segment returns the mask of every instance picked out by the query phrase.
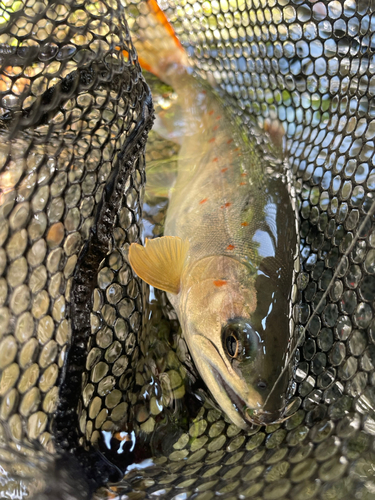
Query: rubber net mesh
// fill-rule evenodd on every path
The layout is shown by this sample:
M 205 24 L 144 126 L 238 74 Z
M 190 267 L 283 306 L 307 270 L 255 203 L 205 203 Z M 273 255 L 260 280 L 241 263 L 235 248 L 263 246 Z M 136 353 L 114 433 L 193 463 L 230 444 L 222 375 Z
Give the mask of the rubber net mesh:
M 141 286 L 127 265 L 127 245 L 138 240 L 144 175 L 143 149 L 152 111 L 147 88 L 142 80 L 123 13 L 135 38 L 151 28 L 147 3 L 91 2 L 73 3 L 1 2 L 1 102 L 0 183 L 1 190 L 0 315 L 0 417 L 4 423 L 4 496 L 16 488 L 20 496 L 47 487 L 54 475 L 36 474 L 66 451 L 89 450 L 99 443 L 103 432 L 114 432 L 127 424 L 151 448 L 152 467 L 129 471 L 116 487 L 99 490 L 95 498 L 111 498 L 230 499 L 372 499 L 375 495 L 375 326 L 374 115 L 375 74 L 373 2 L 365 1 L 190 1 L 160 3 L 199 73 L 217 86 L 250 129 L 278 117 L 286 131 L 286 146 L 300 202 L 301 270 L 298 281 L 302 296 L 299 324 L 306 328 L 299 351 L 293 391 L 300 406 L 286 422 L 245 432 L 235 427 L 208 401 L 197 406 L 196 397 L 186 401 L 191 412 L 170 411 L 170 400 L 186 399 L 186 373 L 196 373 L 164 296 L 159 294 L 163 314 L 142 302 Z M 154 342 L 165 362 L 160 384 L 168 419 L 154 397 L 153 367 L 146 360 L 154 337 L 164 337 L 164 343 Z M 150 135 L 148 162 L 175 153 L 175 147 Z M 154 323 L 142 320 L 144 309 L 153 313 Z M 87 459 L 84 465 L 88 477 L 94 474 Z

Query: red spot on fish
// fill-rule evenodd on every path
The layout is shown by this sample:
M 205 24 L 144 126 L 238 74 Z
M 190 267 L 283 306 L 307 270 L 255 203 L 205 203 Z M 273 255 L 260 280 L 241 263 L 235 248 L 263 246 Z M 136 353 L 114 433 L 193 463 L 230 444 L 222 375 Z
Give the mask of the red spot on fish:
M 223 208 L 227 208 L 231 206 L 233 204 L 229 202 L 226 202 L 225 204 L 220 207 Z
M 239 151 L 240 149 L 241 148 L 237 147 L 233 150 L 235 151 Z
M 243 177 L 246 177 L 247 175 L 247 173 L 241 173 L 242 178 Z
M 199 204 L 203 204 L 208 201 L 208 198 L 203 198 L 205 199 L 200 200 Z
M 215 131 L 220 127 L 217 125 L 215 126 L 214 126 L 212 130 Z
M 109 489 L 110 490 L 106 492 L 107 494 L 107 498 L 110 500 L 114 500 L 112 499 L 118 498 L 118 493 L 117 495 L 118 488 L 114 486 L 110 486 Z
M 121 442 L 126 441 L 130 441 L 130 438 L 128 433 L 126 432 L 116 432 L 113 436 L 115 439 Z
M 216 117 L 216 121 L 217 120 L 221 119 L 221 115 L 220 115 Z
M 240 186 L 243 186 L 247 184 L 246 182 L 242 182 L 241 181 Z
M 233 139 L 229 139 L 227 142 L 227 144 L 229 144 L 233 142 Z
M 210 115 L 211 115 L 215 112 L 212 110 L 207 113 Z
M 200 91 L 203 93 L 201 94 L 206 94 L 206 91 L 204 90 Z
M 242 225 L 240 226 L 244 226 L 245 227 L 249 225 L 248 222 L 244 222 L 240 224 Z
M 221 287 L 227 284 L 227 281 L 225 280 L 214 280 L 213 283 L 216 287 Z
M 229 244 L 226 249 L 229 250 L 234 250 L 235 246 L 231 244 Z
M 207 142 L 212 143 L 217 139 L 214 137 L 212 138 Z
M 218 158 L 216 157 L 211 161 L 216 162 L 218 161 Z
M 228 170 L 228 167 L 221 169 L 221 172 L 224 173 Z

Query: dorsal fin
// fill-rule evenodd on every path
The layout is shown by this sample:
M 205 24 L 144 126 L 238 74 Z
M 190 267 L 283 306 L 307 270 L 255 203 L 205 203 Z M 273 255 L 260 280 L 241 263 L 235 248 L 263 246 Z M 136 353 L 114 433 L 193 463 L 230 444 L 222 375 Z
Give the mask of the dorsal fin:
M 150 240 L 146 239 L 145 247 L 135 243 L 130 246 L 129 253 L 129 261 L 131 266 L 138 276 L 147 283 L 161 290 L 175 294 L 179 294 L 181 276 L 185 262 L 189 244 L 187 240 L 183 241 L 181 238 L 173 236 L 165 236 Z

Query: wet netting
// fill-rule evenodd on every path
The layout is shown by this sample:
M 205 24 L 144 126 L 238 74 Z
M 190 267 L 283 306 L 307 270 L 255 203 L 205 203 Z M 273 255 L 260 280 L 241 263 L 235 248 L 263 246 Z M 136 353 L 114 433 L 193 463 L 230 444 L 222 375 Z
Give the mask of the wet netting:
M 300 339 L 293 388 L 296 413 L 283 423 L 244 431 L 231 424 L 209 397 L 194 368 L 173 312 L 164 294 L 157 291 L 148 299 L 148 290 L 133 274 L 126 259 L 129 244 L 140 239 L 145 171 L 144 150 L 153 115 L 150 92 L 142 77 L 127 25 L 134 40 L 154 29 L 147 2 L 122 3 L 114 1 L 49 3 L 35 0 L 0 2 L 0 91 L 1 95 L 0 140 L 0 271 L 0 416 L 2 423 L 0 461 L 4 469 L 0 483 L 1 498 L 56 498 L 137 499 L 152 498 L 208 500 L 217 496 L 227 499 L 375 499 L 375 297 L 374 142 L 375 48 L 374 3 L 367 1 L 330 2 L 223 0 L 160 3 L 197 71 L 224 96 L 250 131 L 279 118 L 286 130 L 286 150 L 300 205 L 301 268 L 297 280 L 302 297 L 298 328 Z M 155 162 L 178 153 L 175 146 L 150 133 L 145 163 Z M 166 107 L 173 91 L 156 83 L 155 107 Z M 154 235 L 159 233 L 163 217 L 152 207 L 148 207 Z
M 1 257 L 0 368 L 0 418 L 5 423 L 3 437 L 6 444 L 3 458 L 7 471 L 1 479 L 1 497 L 14 499 L 44 488 L 41 470 L 46 469 L 46 498 L 58 498 L 76 491 L 79 498 L 87 498 L 96 486 L 113 478 L 113 469 L 101 458 L 80 447 L 79 421 L 84 369 L 100 360 L 87 356 L 88 345 L 97 344 L 97 350 L 107 347 L 102 357 L 111 364 L 111 375 L 106 378 L 93 374 L 93 382 L 101 381 L 92 394 L 93 401 L 106 394 L 105 401 L 113 422 L 123 417 L 118 384 L 125 367 L 121 350 L 127 351 L 130 337 L 137 331 L 136 314 L 126 316 L 129 328 L 108 343 L 108 333 L 100 338 L 91 337 L 90 315 L 93 307 L 92 293 L 97 281 L 98 267 L 111 249 L 110 264 L 117 271 L 112 287 L 120 287 L 133 309 L 140 309 L 140 304 L 127 288 L 129 270 L 122 253 L 127 244 L 139 238 L 139 194 L 144 181 L 143 150 L 153 114 L 149 89 L 142 78 L 127 28 L 122 5 L 115 2 L 69 3 L 33 2 L 4 2 L 0 6 L 1 113 L 0 120 Z M 55 455 L 78 448 L 79 461 L 75 457 L 63 459 L 65 466 L 55 462 Z M 103 321 L 114 324 L 115 309 L 108 305 L 108 315 L 103 312 Z M 85 484 L 79 466 L 90 467 L 89 484 Z M 101 429 L 107 419 L 104 411 L 97 416 L 96 428 Z M 71 487 L 66 482 L 69 477 L 75 478 Z M 97 363 L 96 374 L 104 363 Z

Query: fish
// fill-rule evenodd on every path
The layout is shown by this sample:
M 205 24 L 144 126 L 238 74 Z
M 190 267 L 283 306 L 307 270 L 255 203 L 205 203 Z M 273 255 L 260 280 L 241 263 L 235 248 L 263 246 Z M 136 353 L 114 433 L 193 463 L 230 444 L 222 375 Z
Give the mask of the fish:
M 157 32 L 152 44 L 148 40 L 135 42 L 141 65 L 172 87 L 177 95 L 173 110 L 162 111 L 156 118 L 156 129 L 166 137 L 179 143 L 177 178 L 170 192 L 163 237 L 146 239 L 145 246 L 134 243 L 129 247 L 129 262 L 134 272 L 149 285 L 165 291 L 178 316 L 184 337 L 197 369 L 217 404 L 234 424 L 243 429 L 276 422 L 284 418 L 291 365 L 289 355 L 293 346 L 292 305 L 295 300 L 294 282 L 298 257 L 298 223 L 290 186 L 280 165 L 284 163 L 261 148 L 257 137 L 247 134 L 215 91 L 192 71 L 187 56 L 163 13 L 154 0 L 148 0 L 150 13 L 154 15 Z

